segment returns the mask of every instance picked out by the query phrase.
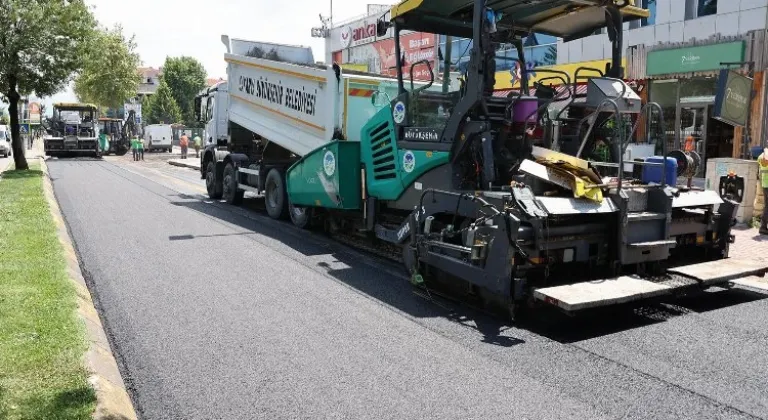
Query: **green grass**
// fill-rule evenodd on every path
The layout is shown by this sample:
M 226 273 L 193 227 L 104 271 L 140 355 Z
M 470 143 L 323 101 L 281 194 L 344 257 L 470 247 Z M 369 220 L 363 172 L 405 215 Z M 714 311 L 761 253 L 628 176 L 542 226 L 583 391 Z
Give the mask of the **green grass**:
M 30 171 L 7 171 L 0 179 L 0 419 L 90 419 L 95 407 L 95 395 L 87 380 L 88 375 L 83 365 L 83 355 L 87 349 L 84 326 L 76 314 L 76 291 L 67 276 L 65 259 L 43 190 L 41 164 L 30 162 Z

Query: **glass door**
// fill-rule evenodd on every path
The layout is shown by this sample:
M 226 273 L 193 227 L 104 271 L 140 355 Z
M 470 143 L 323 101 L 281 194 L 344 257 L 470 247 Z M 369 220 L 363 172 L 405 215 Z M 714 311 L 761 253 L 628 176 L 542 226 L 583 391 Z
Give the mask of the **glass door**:
M 700 155 L 703 163 L 705 158 L 706 144 L 707 123 L 709 119 L 709 105 L 681 105 L 678 123 L 677 127 L 678 129 L 679 148 L 684 151 L 693 151 Z M 695 178 L 703 178 L 705 168 L 703 164 L 698 169 Z

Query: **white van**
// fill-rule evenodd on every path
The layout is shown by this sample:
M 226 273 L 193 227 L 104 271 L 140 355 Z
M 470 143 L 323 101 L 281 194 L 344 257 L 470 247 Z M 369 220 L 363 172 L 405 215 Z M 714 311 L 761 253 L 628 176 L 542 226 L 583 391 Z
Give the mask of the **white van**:
M 144 135 L 145 151 L 160 150 L 172 152 L 172 146 L 173 142 L 171 125 L 165 124 L 152 124 L 154 125 L 149 125 L 144 128 Z
M 0 125 L 0 154 L 6 159 L 11 153 L 11 139 L 9 127 L 5 125 Z

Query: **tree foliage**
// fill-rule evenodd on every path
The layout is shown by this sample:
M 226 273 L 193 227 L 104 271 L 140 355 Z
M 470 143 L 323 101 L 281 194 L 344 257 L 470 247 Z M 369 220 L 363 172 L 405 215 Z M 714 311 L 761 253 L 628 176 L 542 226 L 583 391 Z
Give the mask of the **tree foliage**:
M 202 64 L 194 58 L 185 56 L 181 57 L 168 57 L 165 62 L 163 68 L 162 80 L 166 82 L 171 92 L 173 97 L 181 110 L 183 119 L 186 124 L 191 125 L 195 124 L 194 109 L 194 97 L 205 87 L 207 74 Z
M 139 55 L 135 52 L 136 44 L 133 37 L 125 39 L 120 24 L 111 29 L 104 28 L 97 30 L 88 45 L 84 67 L 75 80 L 74 90 L 81 101 L 118 109 L 129 99 L 135 96 L 141 77 L 137 70 L 140 63 Z
M 155 94 L 145 99 L 142 105 L 142 113 L 148 124 L 172 124 L 180 122 L 182 117 L 182 111 L 174 98 L 170 89 L 164 78 L 161 78 L 158 88 Z
M 13 153 L 16 169 L 28 169 L 19 133 L 18 103 L 22 95 L 34 93 L 40 97 L 50 96 L 61 90 L 83 66 L 86 49 L 96 23 L 95 19 L 83 0 L 0 0 L 0 91 L 9 103 Z

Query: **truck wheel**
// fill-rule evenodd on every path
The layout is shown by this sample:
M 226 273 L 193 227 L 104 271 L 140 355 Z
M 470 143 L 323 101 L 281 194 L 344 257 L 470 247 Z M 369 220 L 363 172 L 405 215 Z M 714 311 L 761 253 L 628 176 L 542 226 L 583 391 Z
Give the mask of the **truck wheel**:
M 277 168 L 273 168 L 268 173 L 265 184 L 265 205 L 268 215 L 274 219 L 286 219 L 288 215 L 287 195 L 283 175 Z
M 228 163 L 224 169 L 222 186 L 223 184 L 223 192 L 222 194 L 225 201 L 229 204 L 234 205 L 241 205 L 244 195 L 244 190 L 238 190 L 237 183 L 236 172 L 233 163 Z
M 223 193 L 222 188 L 223 187 L 220 181 L 216 179 L 216 171 L 214 162 L 209 162 L 206 167 L 206 186 L 208 194 L 211 199 L 220 199 Z
M 297 207 L 290 203 L 289 204 L 289 214 L 291 220 L 295 226 L 301 229 L 310 229 L 312 224 L 312 211 L 310 208 L 302 207 Z

